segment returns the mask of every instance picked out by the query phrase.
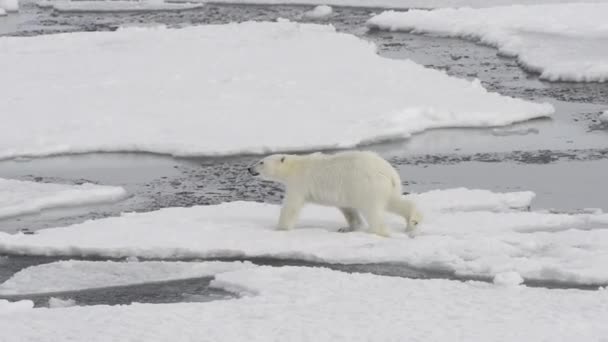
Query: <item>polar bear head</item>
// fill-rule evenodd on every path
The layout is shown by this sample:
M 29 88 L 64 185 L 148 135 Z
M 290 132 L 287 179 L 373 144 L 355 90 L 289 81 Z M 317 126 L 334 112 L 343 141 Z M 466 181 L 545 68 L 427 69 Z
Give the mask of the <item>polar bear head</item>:
M 294 156 L 282 154 L 275 154 L 264 158 L 247 169 L 249 173 L 254 176 L 260 176 L 265 179 L 282 182 L 285 182 L 289 176 L 291 172 Z

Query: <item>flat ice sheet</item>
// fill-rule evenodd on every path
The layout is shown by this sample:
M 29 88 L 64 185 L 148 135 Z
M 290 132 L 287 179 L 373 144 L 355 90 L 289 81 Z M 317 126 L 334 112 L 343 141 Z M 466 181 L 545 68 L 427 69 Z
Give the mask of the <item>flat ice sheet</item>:
M 181 29 L 151 28 L 129 28 L 111 32 L 84 32 L 27 37 L 0 37 L 0 60 L 12 67 L 3 69 L 0 91 L 3 99 L 0 103 L 0 158 L 98 151 L 145 151 L 183 156 L 252 153 L 350 147 L 363 143 L 407 137 L 414 133 L 437 127 L 481 127 L 507 124 L 552 114 L 552 105 L 532 103 L 487 92 L 479 83 L 450 77 L 442 72 L 425 68 L 408 60 L 391 60 L 377 55 L 375 46 L 352 35 L 337 33 L 333 27 L 285 22 L 272 23 L 249 22 L 238 24 L 196 26 Z
M 503 286 L 473 282 L 466 283 L 443 280 L 416 280 L 367 274 L 349 274 L 320 268 L 276 267 L 258 267 L 217 275 L 211 285 L 241 294 L 242 298 L 204 303 L 144 304 L 76 307 L 49 309 L 44 308 L 15 312 L 0 319 L 0 328 L 4 342 L 57 340 L 92 341 L 240 341 L 404 341 L 453 341 L 456 335 L 459 340 L 492 341 L 545 340 L 556 341 L 601 341 L 608 333 L 608 291 L 551 290 L 518 286 Z
M 457 189 L 430 192 L 414 196 L 425 216 L 417 236 L 411 238 L 403 233 L 405 223 L 399 217 L 389 216 L 392 238 L 384 238 L 364 232 L 346 233 L 335 232 L 346 224 L 337 209 L 313 206 L 305 208 L 296 229 L 288 232 L 274 230 L 280 209 L 275 205 L 251 202 L 237 202 L 189 208 L 172 208 L 146 213 L 131 213 L 116 217 L 91 221 L 63 228 L 41 230 L 33 235 L 0 233 L 0 253 L 15 253 L 19 254 L 162 258 L 267 257 L 335 263 L 377 263 L 396 262 L 423 269 L 491 279 L 500 273 L 517 272 L 526 279 L 579 284 L 608 284 L 608 215 L 599 213 L 574 215 L 521 211 L 530 204 L 533 194 L 528 192 L 504 194 Z
M 204 277 L 209 277 L 216 274 L 236 270 L 247 267 L 252 267 L 252 263 L 242 262 L 169 262 L 157 261 L 135 262 L 91 261 L 68 260 L 33 266 L 29 267 L 18 272 L 0 285 L 0 295 L 16 295 L 70 291 L 75 291 L 94 288 L 131 285 L 145 283 Z
M 525 6 L 509 6 L 478 9 L 465 8 L 428 11 L 419 10 L 404 12 L 388 11 L 374 17 L 367 22 L 370 27 L 394 31 L 406 31 L 472 39 L 498 48 L 501 54 L 517 57 L 519 62 L 524 68 L 540 74 L 540 78 L 552 81 L 603 82 L 608 81 L 608 27 L 605 23 L 608 10 L 608 3 L 582 3 L 578 4 L 560 4 Z
M 38 213 L 43 210 L 61 207 L 69 207 L 117 201 L 123 199 L 128 195 L 126 191 L 123 187 L 107 186 L 103 186 L 87 183 L 79 185 L 72 185 L 48 183 L 43 183 L 0 178 L 0 219 L 24 215 Z

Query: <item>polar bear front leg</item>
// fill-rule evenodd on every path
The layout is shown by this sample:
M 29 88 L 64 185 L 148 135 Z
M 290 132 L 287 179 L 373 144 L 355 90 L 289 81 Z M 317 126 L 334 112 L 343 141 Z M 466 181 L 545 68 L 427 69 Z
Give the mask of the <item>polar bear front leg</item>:
M 340 227 L 339 232 L 351 232 L 356 230 L 362 226 L 362 221 L 360 216 L 357 210 L 356 209 L 348 208 L 339 208 L 342 213 L 347 221 L 348 227 L 341 228 Z
M 282 230 L 289 230 L 293 228 L 298 217 L 300 211 L 304 203 L 304 199 L 298 196 L 291 195 L 288 193 L 285 197 L 283 205 L 281 209 L 279 221 L 277 229 Z

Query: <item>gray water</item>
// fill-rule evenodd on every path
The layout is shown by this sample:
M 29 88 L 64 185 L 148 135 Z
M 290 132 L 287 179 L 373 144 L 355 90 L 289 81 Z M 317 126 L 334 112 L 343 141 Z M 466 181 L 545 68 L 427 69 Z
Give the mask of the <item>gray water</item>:
M 605 177 L 608 173 L 608 125 L 599 122 L 598 117 L 608 106 L 608 84 L 590 83 L 545 82 L 520 68 L 513 59 L 498 56 L 495 49 L 464 40 L 388 32 L 369 32 L 365 27 L 365 20 L 382 10 L 370 8 L 334 8 L 335 16 L 318 23 L 332 23 L 337 29 L 377 43 L 379 54 L 387 58 L 411 59 L 428 67 L 444 70 L 451 75 L 467 79 L 479 78 L 487 89 L 507 95 L 554 104 L 557 113 L 550 119 L 539 119 L 501 128 L 469 129 L 441 129 L 424 132 L 409 139 L 363 147 L 379 152 L 398 168 L 408 191 L 416 192 L 462 186 L 500 191 L 532 190 L 538 193 L 532 208 L 569 212 L 592 208 L 608 210 Z M 74 224 L 88 219 L 114 216 L 126 211 L 149 211 L 167 207 L 217 204 L 225 201 L 246 200 L 279 203 L 284 191 L 279 185 L 251 178 L 244 169 L 259 157 L 237 156 L 226 158 L 195 158 L 187 159 L 151 154 L 125 153 L 98 153 L 43 158 L 0 161 L 0 177 L 71 184 L 86 182 L 124 186 L 132 196 L 118 203 L 49 210 L 35 215 L 0 220 L 0 231 L 9 232 L 23 231 L 34 232 L 39 229 Z M 302 13 L 311 6 L 207 5 L 200 9 L 180 12 L 130 13 L 92 13 L 62 14 L 39 8 L 25 1 L 19 14 L 0 18 L 0 35 L 23 36 L 79 31 L 116 30 L 120 25 L 165 24 L 172 27 L 283 18 L 302 21 Z M 75 299 L 79 305 L 101 304 L 123 304 L 133 302 L 172 302 L 209 300 L 230 298 L 229 294 L 208 287 L 209 278 L 202 278 L 159 283 L 30 296 L 38 305 L 45 306 L 51 296 Z M 417 270 L 401 264 L 345 265 L 312 264 L 294 260 L 257 259 L 253 262 L 275 266 L 288 265 L 323 266 L 346 272 L 368 272 L 385 275 L 415 278 L 442 278 L 458 280 L 470 280 L 434 270 Z M 57 260 L 43 257 L 10 256 L 0 259 L 0 282 L 25 267 Z M 530 280 L 528 286 L 576 287 L 568 283 L 555 284 Z

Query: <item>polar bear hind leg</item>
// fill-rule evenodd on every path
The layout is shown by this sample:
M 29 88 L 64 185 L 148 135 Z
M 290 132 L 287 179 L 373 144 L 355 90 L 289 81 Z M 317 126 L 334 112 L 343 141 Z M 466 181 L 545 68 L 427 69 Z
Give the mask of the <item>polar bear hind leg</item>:
M 366 220 L 371 231 L 377 235 L 385 237 L 389 237 L 390 235 L 386 227 L 384 220 L 384 210 L 380 207 L 374 207 L 362 209 L 362 213 Z
M 410 232 L 414 230 L 419 223 L 420 223 L 422 219 L 422 215 L 416 208 L 413 202 L 404 199 L 400 196 L 392 196 L 388 203 L 387 210 L 395 214 L 402 216 L 407 222 L 407 227 L 406 231 Z

